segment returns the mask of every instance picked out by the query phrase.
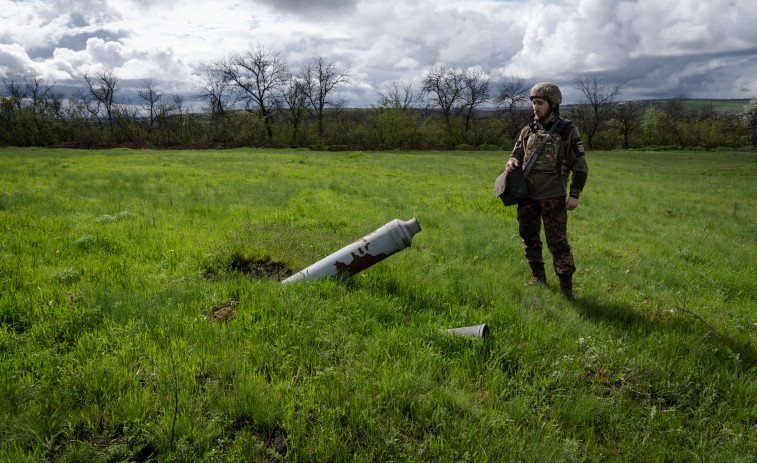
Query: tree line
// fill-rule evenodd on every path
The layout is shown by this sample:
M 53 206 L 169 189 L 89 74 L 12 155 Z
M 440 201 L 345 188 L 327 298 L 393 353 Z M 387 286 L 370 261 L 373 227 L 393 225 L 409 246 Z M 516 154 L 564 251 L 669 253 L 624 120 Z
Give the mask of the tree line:
M 143 80 L 134 100 L 124 99 L 120 80 L 108 69 L 80 75 L 80 88 L 68 97 L 55 90 L 55 83 L 31 74 L 20 81 L 3 80 L 4 96 L 0 97 L 0 144 L 19 146 L 50 146 L 58 144 L 87 147 L 126 143 L 161 148 L 198 145 L 249 146 L 338 146 L 389 149 L 408 147 L 509 147 L 530 119 L 529 85 L 517 76 L 496 80 L 480 67 L 460 68 L 441 64 L 426 67 L 418 87 L 411 82 L 392 82 L 376 92 L 375 103 L 364 109 L 348 108 L 339 90 L 351 81 L 351 70 L 318 56 L 292 71 L 279 52 L 260 45 L 250 45 L 247 49 L 201 65 L 201 83 L 194 97 L 202 109 L 193 111 L 182 96 L 166 93 L 153 78 Z M 580 96 L 578 103 L 565 107 L 561 113 L 578 125 L 588 148 L 605 149 L 663 146 L 709 148 L 724 147 L 737 148 L 757 145 L 757 98 L 738 113 L 686 109 L 684 97 L 673 98 L 662 105 L 639 101 L 621 101 L 624 82 L 607 84 L 594 74 L 578 74 L 572 83 Z

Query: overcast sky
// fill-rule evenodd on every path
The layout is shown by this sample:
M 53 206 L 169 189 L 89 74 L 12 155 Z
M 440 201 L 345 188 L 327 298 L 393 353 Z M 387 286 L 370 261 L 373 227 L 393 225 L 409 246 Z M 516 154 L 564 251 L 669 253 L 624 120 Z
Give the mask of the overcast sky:
M 80 84 L 82 73 L 107 68 L 120 80 L 123 92 L 139 87 L 142 80 L 152 77 L 166 93 L 194 94 L 199 84 L 198 64 L 224 57 L 258 43 L 281 53 L 293 71 L 317 55 L 351 70 L 350 83 L 341 90 L 350 107 L 364 107 L 376 101 L 376 91 L 393 81 L 421 82 L 424 69 L 437 63 L 463 67 L 479 65 L 494 78 L 521 76 L 530 84 L 547 80 L 561 85 L 566 103 L 575 102 L 577 95 L 570 82 L 577 73 L 597 73 L 607 84 L 627 80 L 623 99 L 672 97 L 682 95 L 692 98 L 747 98 L 757 94 L 757 7 L 754 0 L 510 0 L 87 0 L 0 0 L 0 80 L 19 80 L 32 73 L 57 83 L 57 89 Z

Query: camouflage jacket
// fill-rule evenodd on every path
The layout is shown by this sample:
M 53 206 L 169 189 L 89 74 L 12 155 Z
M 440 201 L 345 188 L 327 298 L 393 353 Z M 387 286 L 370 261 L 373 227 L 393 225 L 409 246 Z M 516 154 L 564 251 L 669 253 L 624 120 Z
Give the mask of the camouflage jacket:
M 573 173 L 572 182 L 570 186 L 570 196 L 578 198 L 585 184 L 588 172 L 583 145 L 577 128 L 570 121 L 566 120 L 559 133 L 553 133 L 545 145 L 543 151 L 528 178 L 529 190 L 532 198 L 538 200 L 566 196 L 568 189 L 568 180 L 571 172 Z M 524 168 L 539 145 L 546 136 L 553 121 L 545 127 L 535 122 L 523 129 L 520 134 L 510 157 L 518 161 L 520 168 Z

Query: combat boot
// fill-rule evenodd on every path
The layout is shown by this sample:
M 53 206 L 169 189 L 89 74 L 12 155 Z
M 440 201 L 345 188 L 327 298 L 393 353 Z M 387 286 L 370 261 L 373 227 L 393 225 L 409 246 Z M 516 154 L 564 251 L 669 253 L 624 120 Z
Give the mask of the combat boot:
M 533 262 L 529 264 L 532 270 L 532 278 L 529 282 L 525 283 L 526 286 L 546 284 L 546 275 L 544 265 L 542 262 Z
M 573 293 L 572 274 L 561 274 L 558 275 L 560 282 L 560 287 L 561 291 L 565 297 L 569 300 L 573 300 Z

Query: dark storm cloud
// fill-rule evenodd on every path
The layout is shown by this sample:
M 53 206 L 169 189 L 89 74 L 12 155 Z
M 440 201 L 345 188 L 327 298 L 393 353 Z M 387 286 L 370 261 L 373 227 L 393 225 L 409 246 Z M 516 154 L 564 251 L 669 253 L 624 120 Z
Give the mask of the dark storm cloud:
M 0 49 L 0 68 L 5 68 L 9 70 L 8 74 L 13 75 L 20 75 L 24 73 L 25 63 L 24 56 L 20 48 L 12 49 Z
M 684 96 L 692 98 L 731 98 L 737 95 L 744 97 L 754 90 L 750 87 L 750 80 L 757 72 L 757 48 L 753 49 L 727 52 L 691 54 L 676 56 L 659 56 L 630 58 L 622 67 L 596 74 L 605 82 L 626 82 L 623 93 L 627 99 L 646 98 L 668 98 L 674 96 Z
M 305 0 L 258 0 L 253 3 L 270 6 L 275 12 L 286 13 L 306 16 L 311 15 L 322 16 L 332 14 L 337 12 L 342 13 L 354 9 L 359 0 L 325 0 L 321 1 Z

